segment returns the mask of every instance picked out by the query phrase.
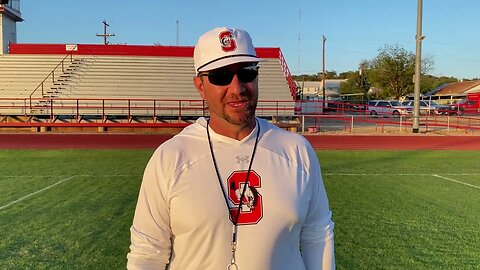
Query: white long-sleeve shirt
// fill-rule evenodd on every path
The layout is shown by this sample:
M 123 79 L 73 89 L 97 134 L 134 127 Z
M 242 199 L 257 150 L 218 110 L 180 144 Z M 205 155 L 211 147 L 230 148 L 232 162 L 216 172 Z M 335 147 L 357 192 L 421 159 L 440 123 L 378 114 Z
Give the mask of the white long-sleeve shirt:
M 257 119 L 258 125 L 249 136 L 240 141 L 217 134 L 210 128 L 213 149 L 223 188 L 219 183 L 210 152 L 206 129 L 208 124 L 203 117 L 157 148 L 145 170 L 131 231 L 131 243 L 127 269 L 169 269 L 173 270 L 208 269 L 225 269 L 231 260 L 232 223 L 229 218 L 229 211 L 222 193 L 224 189 L 231 209 L 238 209 L 238 194 L 244 183 L 256 138 L 258 126 L 261 132 L 248 183 L 247 195 L 254 199 L 243 205 L 238 227 L 236 262 L 240 270 L 254 269 L 269 270 L 314 270 L 335 268 L 333 232 L 333 224 L 318 160 L 315 153 L 306 139 L 300 135 L 285 131 L 261 119 Z

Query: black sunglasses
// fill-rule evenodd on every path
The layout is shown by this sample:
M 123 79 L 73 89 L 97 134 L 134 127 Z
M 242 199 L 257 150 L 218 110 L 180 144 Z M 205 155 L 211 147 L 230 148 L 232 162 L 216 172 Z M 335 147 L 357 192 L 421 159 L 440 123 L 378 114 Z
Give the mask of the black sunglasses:
M 232 81 L 234 76 L 237 75 L 238 79 L 243 83 L 248 83 L 253 81 L 258 75 L 259 66 L 248 66 L 242 68 L 235 72 L 227 69 L 219 69 L 199 74 L 198 77 L 207 76 L 210 83 L 219 86 L 224 86 L 229 85 Z

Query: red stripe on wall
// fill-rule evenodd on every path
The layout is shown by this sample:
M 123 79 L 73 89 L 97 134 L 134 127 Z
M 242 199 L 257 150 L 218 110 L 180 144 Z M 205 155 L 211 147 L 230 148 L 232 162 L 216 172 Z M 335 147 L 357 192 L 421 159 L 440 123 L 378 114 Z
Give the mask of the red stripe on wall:
M 152 56 L 175 57 L 193 57 L 194 46 L 164 46 L 142 45 L 107 45 L 85 44 L 20 44 L 10 44 L 10 54 L 55 54 L 64 55 L 68 54 L 73 46 L 77 45 L 77 50 L 72 53 L 76 55 L 93 55 L 134 56 Z M 256 48 L 257 54 L 260 58 L 279 58 L 279 48 Z

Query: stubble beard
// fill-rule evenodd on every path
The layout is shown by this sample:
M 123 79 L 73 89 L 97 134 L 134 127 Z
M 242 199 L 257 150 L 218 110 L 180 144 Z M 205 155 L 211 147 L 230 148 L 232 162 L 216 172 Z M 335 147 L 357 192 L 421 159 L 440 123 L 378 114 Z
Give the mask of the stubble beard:
M 245 110 L 242 110 L 242 114 L 234 113 L 230 114 L 224 110 L 223 113 L 223 118 L 229 123 L 237 126 L 241 126 L 243 127 L 247 126 L 252 123 L 252 119 L 254 119 L 257 102 L 252 102 L 254 103 L 249 104 Z
M 258 101 L 258 96 L 247 92 L 242 95 L 228 98 L 223 104 L 223 108 L 222 108 L 220 117 L 224 119 L 227 122 L 233 125 L 238 126 L 245 127 L 250 125 L 254 122 L 251 120 L 255 118 L 255 113 Z M 226 104 L 229 102 L 239 100 L 248 99 L 248 105 L 244 108 L 239 109 L 231 108 Z

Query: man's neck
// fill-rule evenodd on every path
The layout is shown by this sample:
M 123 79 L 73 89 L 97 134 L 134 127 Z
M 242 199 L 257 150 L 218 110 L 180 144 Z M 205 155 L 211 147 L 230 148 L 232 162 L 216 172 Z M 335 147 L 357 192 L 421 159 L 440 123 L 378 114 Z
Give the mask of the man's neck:
M 209 124 L 210 128 L 218 134 L 234 139 L 239 140 L 239 141 L 243 139 L 249 135 L 255 128 L 256 124 L 256 120 L 257 119 L 253 118 L 245 125 L 241 126 L 232 124 L 225 121 L 221 123 L 215 122 L 217 121 L 210 119 Z

